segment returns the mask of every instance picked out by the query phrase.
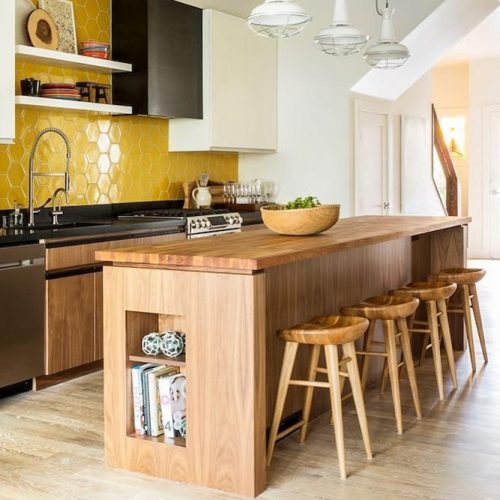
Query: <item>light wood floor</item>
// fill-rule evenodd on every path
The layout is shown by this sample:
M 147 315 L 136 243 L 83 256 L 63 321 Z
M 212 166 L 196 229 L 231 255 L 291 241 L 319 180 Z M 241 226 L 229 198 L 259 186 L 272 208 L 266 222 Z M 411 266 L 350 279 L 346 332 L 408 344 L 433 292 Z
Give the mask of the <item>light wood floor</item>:
M 390 392 L 381 397 L 375 389 L 366 394 L 370 430 L 376 455 L 371 463 L 366 462 L 352 404 L 345 405 L 347 465 L 350 476 L 346 482 L 339 479 L 332 432 L 327 415 L 312 424 L 309 442 L 304 446 L 298 445 L 294 436 L 278 444 L 272 466 L 269 489 L 259 498 L 289 500 L 322 499 L 398 499 L 402 498 L 435 499 L 499 499 L 500 492 L 500 327 L 496 326 L 500 315 L 500 262 L 474 262 L 488 268 L 489 274 L 479 287 L 490 355 L 490 365 L 483 366 L 481 358 L 477 375 L 471 379 L 468 354 L 458 355 L 459 390 L 452 394 L 449 376 L 446 381 L 446 392 L 449 396 L 442 404 L 438 403 L 431 358 L 417 372 L 425 419 L 419 422 L 414 419 L 407 382 L 402 383 L 405 435 L 396 435 Z M 99 372 L 39 393 L 29 393 L 0 401 L 0 498 L 101 499 L 228 499 L 233 497 L 204 489 L 191 487 L 136 474 L 106 469 L 103 462 L 102 421 L 102 376 Z

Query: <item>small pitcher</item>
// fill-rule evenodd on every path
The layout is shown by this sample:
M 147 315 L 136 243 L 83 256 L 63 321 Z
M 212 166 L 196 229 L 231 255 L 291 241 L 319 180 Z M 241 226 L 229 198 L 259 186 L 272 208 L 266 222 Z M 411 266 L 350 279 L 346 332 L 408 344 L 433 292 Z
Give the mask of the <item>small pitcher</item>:
M 196 203 L 196 208 L 201 208 L 210 207 L 212 202 L 212 196 L 208 187 L 198 187 L 193 190 L 192 195 L 193 198 Z

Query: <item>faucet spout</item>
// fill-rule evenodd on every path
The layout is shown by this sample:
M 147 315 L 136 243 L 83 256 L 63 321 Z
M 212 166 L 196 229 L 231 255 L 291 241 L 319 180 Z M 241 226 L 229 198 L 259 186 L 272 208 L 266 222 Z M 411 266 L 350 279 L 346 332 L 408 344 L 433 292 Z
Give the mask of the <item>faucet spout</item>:
M 28 226 L 34 226 L 34 215 L 39 212 L 34 209 L 34 181 L 35 177 L 41 177 L 45 176 L 54 177 L 64 177 L 64 189 L 60 189 L 66 193 L 66 199 L 68 199 L 68 194 L 70 187 L 70 178 L 69 171 L 71 156 L 71 147 L 70 142 L 66 134 L 62 130 L 52 127 L 43 129 L 36 137 L 31 152 L 29 164 L 29 215 Z M 54 133 L 60 136 L 65 143 L 66 149 L 66 168 L 64 173 L 45 173 L 35 172 L 34 165 L 36 152 L 40 141 L 44 135 L 49 133 Z M 55 196 L 58 191 L 58 189 L 54 195 L 54 206 L 55 204 Z

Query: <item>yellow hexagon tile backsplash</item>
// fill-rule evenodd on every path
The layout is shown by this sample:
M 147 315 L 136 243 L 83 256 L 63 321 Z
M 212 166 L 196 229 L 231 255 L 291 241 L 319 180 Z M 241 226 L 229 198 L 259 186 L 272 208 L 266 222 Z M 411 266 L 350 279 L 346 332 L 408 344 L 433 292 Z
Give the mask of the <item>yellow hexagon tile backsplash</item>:
M 37 133 L 47 127 L 58 127 L 68 135 L 72 146 L 70 204 L 78 205 L 122 202 L 179 199 L 183 197 L 182 182 L 196 178 L 203 172 L 208 172 L 212 179 L 224 181 L 237 178 L 238 156 L 232 153 L 168 153 L 168 120 L 130 116 L 107 116 L 83 112 L 18 108 L 16 112 L 16 144 L 0 147 L 0 209 L 11 208 L 16 200 L 26 206 L 27 201 L 29 156 L 32 145 Z M 110 6 L 108 0 L 74 0 L 78 41 L 92 39 L 109 41 Z M 42 82 L 109 81 L 109 76 L 92 73 L 18 62 L 16 66 L 16 82 L 26 77 L 39 78 Z M 41 140 L 36 157 L 36 171 L 54 172 L 63 171 L 65 163 L 63 140 L 50 133 Z M 56 178 L 37 178 L 35 193 L 37 204 L 43 203 L 62 182 Z

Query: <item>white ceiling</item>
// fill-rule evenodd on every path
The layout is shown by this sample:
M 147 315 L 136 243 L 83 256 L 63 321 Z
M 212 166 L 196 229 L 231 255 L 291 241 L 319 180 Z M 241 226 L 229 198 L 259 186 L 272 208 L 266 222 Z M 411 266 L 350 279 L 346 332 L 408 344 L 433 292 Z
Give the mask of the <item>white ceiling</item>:
M 254 7 L 262 2 L 262 0 L 177 0 L 184 3 L 205 9 L 209 8 L 217 10 L 241 17 L 247 18 Z
M 452 49 L 439 63 L 443 65 L 454 64 L 461 62 L 465 62 L 472 59 L 500 58 L 500 6 L 475 28 Z

